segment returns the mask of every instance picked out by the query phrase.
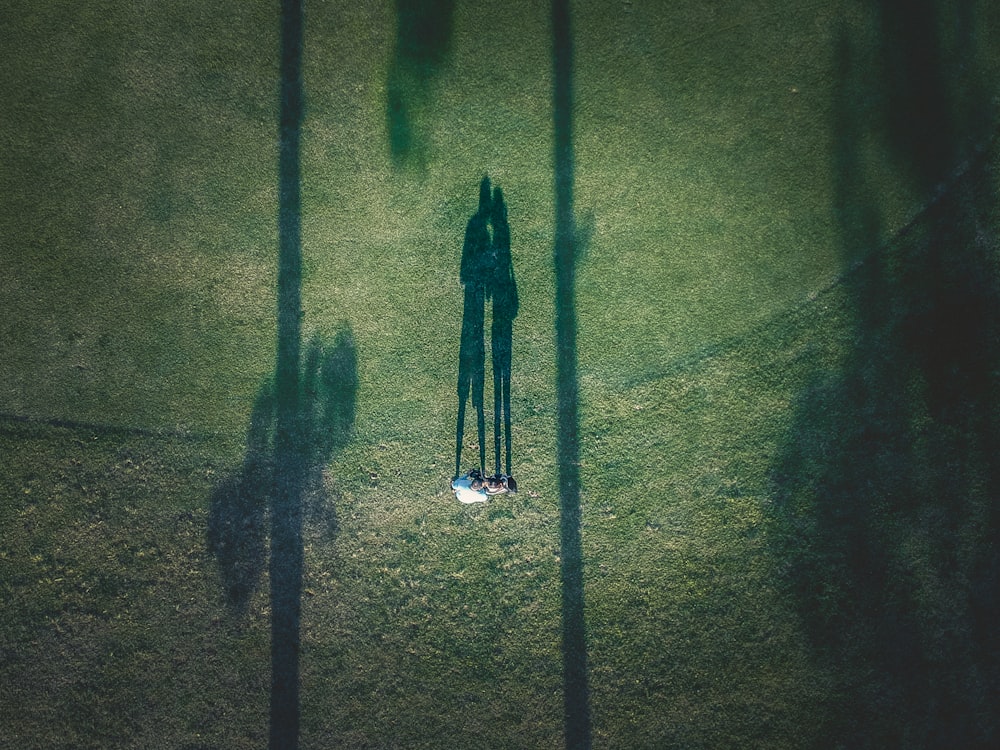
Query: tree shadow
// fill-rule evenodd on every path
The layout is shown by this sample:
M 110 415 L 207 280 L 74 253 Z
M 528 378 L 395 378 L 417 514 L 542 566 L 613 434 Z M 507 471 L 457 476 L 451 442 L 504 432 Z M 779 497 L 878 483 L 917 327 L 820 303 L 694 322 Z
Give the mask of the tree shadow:
M 356 355 L 350 329 L 343 331 L 332 345 L 315 336 L 309 344 L 304 364 L 301 357 L 302 333 L 301 163 L 300 159 L 301 127 L 304 115 L 303 59 L 304 22 L 302 0 L 282 0 L 280 19 L 280 72 L 278 137 L 278 214 L 277 351 L 273 383 L 264 387 L 255 402 L 249 433 L 247 454 L 241 473 L 223 482 L 213 495 L 208 534 L 209 545 L 220 563 L 227 598 L 235 609 L 244 611 L 263 570 L 265 509 L 270 521 L 268 560 L 270 593 L 271 659 L 269 747 L 289 750 L 298 746 L 300 718 L 299 667 L 304 510 L 322 508 L 328 532 L 336 533 L 336 516 L 321 489 L 323 470 L 337 447 L 347 440 L 353 421 L 357 382 Z
M 267 558 L 268 518 L 273 511 L 276 474 L 274 449 L 276 413 L 273 383 L 267 382 L 258 391 L 248 428 L 246 453 L 240 469 L 218 483 L 212 495 L 208 523 L 208 549 L 216 558 L 222 579 L 225 602 L 235 614 L 244 615 L 251 598 L 258 588 Z M 344 327 L 331 341 L 315 334 L 308 345 L 301 377 L 303 384 L 302 408 L 298 418 L 300 434 L 296 437 L 306 457 L 303 474 L 302 513 L 305 521 L 333 540 L 339 529 L 336 507 L 329 491 L 332 480 L 327 471 L 328 464 L 339 449 L 346 445 L 352 435 L 358 382 L 356 349 L 350 327 Z
M 430 89 L 439 71 L 446 61 L 450 50 L 453 22 L 454 0 L 396 0 L 397 34 L 393 57 L 388 71 L 386 112 L 390 151 L 394 167 L 399 168 L 411 163 L 423 164 L 425 157 L 425 141 L 420 121 L 430 95 Z
M 845 263 L 858 263 L 843 284 L 853 317 L 852 348 L 838 370 L 820 372 L 798 399 L 795 421 L 772 471 L 779 556 L 819 663 L 833 678 L 833 694 L 822 743 L 830 747 L 986 748 L 998 742 L 999 654 L 995 635 L 1000 561 L 996 495 L 1000 488 L 1000 433 L 997 414 L 998 333 L 997 204 L 992 146 L 976 151 L 983 125 L 962 115 L 975 109 L 965 100 L 973 91 L 956 72 L 975 68 L 974 51 L 941 31 L 949 17 L 932 2 L 901 3 L 886 0 L 873 15 L 879 41 L 868 47 L 854 31 L 842 30 L 837 48 L 838 87 L 834 103 L 835 214 Z M 922 212 L 889 242 L 880 244 L 880 218 L 869 163 L 873 120 L 886 138 L 879 146 L 898 159 L 928 203 Z
M 272 437 L 274 404 L 271 387 L 267 384 L 259 391 L 252 411 L 247 436 L 246 454 L 241 468 L 218 483 L 211 497 L 207 535 L 208 549 L 216 558 L 220 571 L 226 603 L 237 614 L 244 614 L 260 580 L 266 560 L 267 538 L 266 519 L 273 473 Z

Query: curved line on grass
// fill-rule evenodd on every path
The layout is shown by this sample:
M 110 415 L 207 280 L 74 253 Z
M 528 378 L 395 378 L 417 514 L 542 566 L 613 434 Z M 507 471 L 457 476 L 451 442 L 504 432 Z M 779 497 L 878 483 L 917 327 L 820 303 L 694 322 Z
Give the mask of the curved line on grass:
M 879 253 L 896 245 L 906 237 L 926 214 L 949 195 L 969 172 L 978 167 L 993 154 L 1000 137 L 1000 131 L 996 131 L 992 137 L 972 149 L 972 154 L 964 160 L 944 179 L 935 186 L 929 199 L 890 237 L 864 254 L 835 276 L 826 284 L 808 294 L 805 299 L 775 314 L 747 330 L 678 357 L 664 367 L 621 382 L 621 388 L 631 389 L 684 372 L 718 356 L 731 352 L 747 341 L 760 336 L 781 323 L 791 321 L 798 315 L 808 310 L 853 277 Z

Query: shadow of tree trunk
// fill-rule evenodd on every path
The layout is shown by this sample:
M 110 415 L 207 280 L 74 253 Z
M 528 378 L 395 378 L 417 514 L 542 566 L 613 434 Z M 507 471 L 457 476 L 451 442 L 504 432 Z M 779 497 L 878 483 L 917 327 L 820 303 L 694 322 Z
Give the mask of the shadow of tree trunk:
M 573 90 L 572 86 L 573 52 L 569 0 L 554 0 L 552 6 L 554 82 L 553 97 L 554 127 L 555 204 L 556 208 L 554 259 L 556 286 L 555 311 L 557 363 L 557 458 L 560 501 L 560 539 L 562 598 L 562 637 L 565 736 L 566 748 L 583 749 L 591 747 L 591 728 L 584 599 L 579 463 L 577 354 L 576 340 L 577 332 L 575 298 L 576 244 L 574 210 Z

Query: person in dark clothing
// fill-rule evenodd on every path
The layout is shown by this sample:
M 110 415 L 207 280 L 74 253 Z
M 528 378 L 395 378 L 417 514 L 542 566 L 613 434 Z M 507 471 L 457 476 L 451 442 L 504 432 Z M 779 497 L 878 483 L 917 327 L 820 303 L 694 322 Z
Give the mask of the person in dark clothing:
M 491 185 L 488 177 L 484 176 L 480 185 L 479 208 L 467 223 L 460 268 L 460 280 L 464 287 L 464 305 L 459 356 L 458 399 L 459 403 L 456 438 L 456 477 L 460 475 L 466 404 L 470 396 L 476 410 L 480 456 L 479 469 L 485 467 L 485 429 L 484 396 L 485 365 L 484 318 L 487 284 L 492 266 L 492 249 L 488 225 L 491 215 Z

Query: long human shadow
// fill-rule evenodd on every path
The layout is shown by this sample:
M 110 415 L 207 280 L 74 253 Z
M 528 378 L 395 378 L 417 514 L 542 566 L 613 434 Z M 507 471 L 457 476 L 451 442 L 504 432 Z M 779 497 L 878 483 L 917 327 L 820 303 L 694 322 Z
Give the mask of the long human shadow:
M 480 184 L 478 209 L 468 221 L 463 244 L 460 269 L 460 280 L 464 288 L 463 314 L 459 352 L 458 381 L 457 385 L 458 409 L 456 432 L 456 477 L 462 473 L 461 467 L 466 408 L 470 398 L 476 412 L 479 452 L 479 469 L 484 470 L 486 461 L 484 392 L 485 388 L 485 305 L 489 286 L 487 282 L 492 271 L 491 240 L 488 228 L 492 198 L 489 178 L 484 176 Z
M 997 199 L 991 169 L 992 145 L 982 151 L 983 123 L 961 115 L 976 110 L 966 99 L 975 90 L 964 84 L 975 64 L 971 48 L 945 47 L 940 8 L 922 0 L 916 3 L 883 2 L 877 11 L 878 44 L 872 49 L 845 29 L 841 32 L 835 62 L 839 82 L 833 104 L 836 219 L 845 263 L 861 262 L 844 283 L 853 316 L 852 349 L 839 369 L 818 373 L 799 399 L 795 421 L 772 471 L 779 556 L 819 663 L 834 679 L 822 744 L 831 747 L 983 748 L 996 746 L 1000 721 L 1000 655 L 996 633 L 1000 555 L 996 497 L 1000 484 L 997 382 L 1000 290 L 994 258 L 998 248 Z M 881 243 L 877 191 L 868 178 L 872 128 L 886 133 L 879 147 L 896 159 L 929 203 L 906 230 Z
M 573 209 L 574 170 L 572 65 L 573 55 L 569 0 L 553 0 L 552 11 L 554 78 L 553 101 L 554 120 L 555 222 L 554 263 L 556 285 L 555 308 L 557 367 L 557 456 L 560 503 L 561 582 L 562 586 L 562 638 L 565 738 L 567 748 L 589 748 L 591 744 L 591 726 L 584 607 L 583 569 L 579 468 L 577 350 L 576 344 L 577 328 L 575 302 L 576 234 Z
M 493 270 L 490 279 L 490 293 L 492 297 L 491 348 L 493 376 L 495 473 L 511 474 L 512 437 L 511 432 L 511 388 L 513 324 L 519 309 L 519 299 L 510 246 L 510 230 L 505 199 L 501 187 L 495 187 L 493 193 L 491 212 L 491 223 L 493 228 L 492 253 Z M 503 435 L 505 464 L 501 465 L 501 431 Z
M 450 51 L 453 24 L 454 0 L 396 0 L 397 32 L 393 58 L 388 71 L 386 112 L 390 151 L 394 166 L 398 168 L 412 162 L 422 163 L 424 156 L 424 137 L 421 131 L 421 112 L 426 105 L 434 79 L 445 62 Z

